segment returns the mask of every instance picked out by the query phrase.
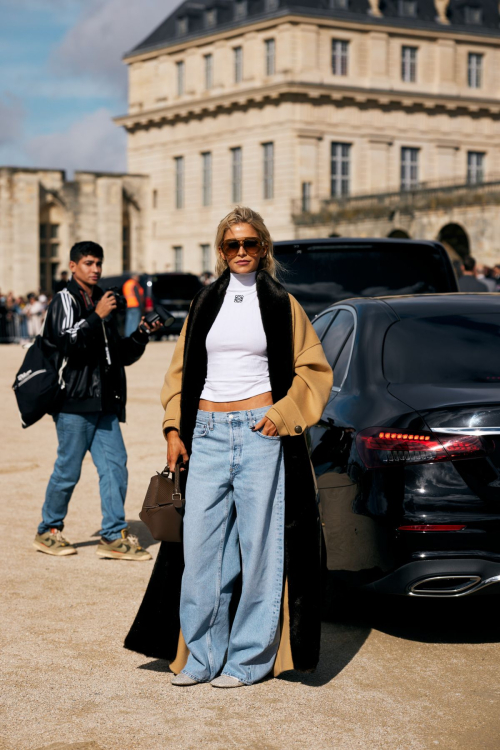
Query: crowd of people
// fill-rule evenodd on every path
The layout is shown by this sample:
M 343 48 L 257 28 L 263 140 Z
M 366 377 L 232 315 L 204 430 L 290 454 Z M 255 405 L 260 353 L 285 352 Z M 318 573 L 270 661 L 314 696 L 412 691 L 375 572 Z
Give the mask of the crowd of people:
M 30 293 L 25 296 L 16 296 L 11 292 L 4 295 L 0 290 L 0 343 L 14 342 L 21 343 L 33 340 L 40 332 L 45 312 L 52 298 L 42 293 Z
M 485 292 L 500 292 L 500 264 L 490 267 L 478 264 L 472 256 L 466 257 L 461 265 L 461 274 L 458 280 L 460 292 L 484 293 Z

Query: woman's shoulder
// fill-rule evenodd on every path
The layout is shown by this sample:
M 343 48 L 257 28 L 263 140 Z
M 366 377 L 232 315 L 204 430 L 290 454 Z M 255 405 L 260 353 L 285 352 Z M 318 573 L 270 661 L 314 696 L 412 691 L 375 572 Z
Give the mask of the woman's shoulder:
M 290 293 L 288 293 L 289 298 L 292 310 L 294 317 L 298 317 L 309 320 L 307 314 L 302 306 L 298 300 Z

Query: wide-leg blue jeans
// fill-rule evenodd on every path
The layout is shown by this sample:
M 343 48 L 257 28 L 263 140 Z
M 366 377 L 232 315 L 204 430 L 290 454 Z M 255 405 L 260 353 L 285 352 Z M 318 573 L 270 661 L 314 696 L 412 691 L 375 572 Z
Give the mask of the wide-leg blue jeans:
M 127 528 L 124 507 L 128 481 L 127 462 L 127 455 L 121 432 L 119 421 L 115 414 L 97 413 L 75 414 L 61 413 L 54 415 L 58 439 L 58 453 L 53 472 L 47 487 L 45 500 L 42 510 L 42 521 L 38 528 L 38 533 L 42 534 L 53 528 L 62 529 L 72 494 L 80 478 L 82 463 L 87 451 L 90 451 L 94 463 L 98 471 L 102 513 L 103 517 L 101 535 L 111 541 L 121 536 L 121 530 Z
M 198 411 L 186 488 L 186 512 L 184 522 L 184 545 L 185 567 L 182 582 L 180 610 L 181 629 L 190 653 L 184 672 L 199 681 L 212 680 L 221 670 L 248 685 L 260 680 L 272 669 L 279 643 L 279 622 L 283 585 L 284 551 L 284 465 L 281 438 L 266 436 L 252 429 L 268 411 L 269 406 L 254 410 L 231 412 L 210 412 Z M 233 623 L 230 629 L 229 608 L 234 583 L 242 570 L 242 593 Z

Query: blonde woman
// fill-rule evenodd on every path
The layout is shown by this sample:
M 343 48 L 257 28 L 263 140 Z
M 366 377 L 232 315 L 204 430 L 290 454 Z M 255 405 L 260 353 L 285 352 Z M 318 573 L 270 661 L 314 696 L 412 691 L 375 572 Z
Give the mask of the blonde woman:
M 172 471 L 179 460 L 187 469 L 183 553 L 179 544 L 162 544 L 147 592 L 124 646 L 171 662 L 172 685 L 189 686 L 209 681 L 215 687 L 238 687 L 255 683 L 272 671 L 276 675 L 289 668 L 312 672 L 319 658 L 320 618 L 319 606 L 320 530 L 313 477 L 304 432 L 318 421 L 329 397 L 333 376 L 319 341 L 302 307 L 277 281 L 272 239 L 259 213 L 239 206 L 221 221 L 216 234 L 217 280 L 196 295 L 178 342 L 161 392 L 165 414 L 162 428 L 168 443 L 167 460 Z

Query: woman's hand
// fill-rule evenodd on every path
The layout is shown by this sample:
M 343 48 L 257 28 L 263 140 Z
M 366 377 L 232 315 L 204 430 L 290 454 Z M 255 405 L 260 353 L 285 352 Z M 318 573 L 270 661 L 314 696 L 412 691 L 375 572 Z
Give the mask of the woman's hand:
M 179 456 L 181 456 L 184 463 L 188 461 L 189 457 L 183 442 L 180 438 L 179 433 L 176 429 L 172 428 L 167 432 L 167 464 L 171 472 L 174 472 L 178 461 Z M 185 467 L 181 466 L 179 470 L 184 471 Z
M 274 423 L 268 418 L 265 415 L 255 426 L 253 429 L 255 431 L 260 431 L 262 427 L 262 434 L 269 436 L 278 436 L 278 431 Z

